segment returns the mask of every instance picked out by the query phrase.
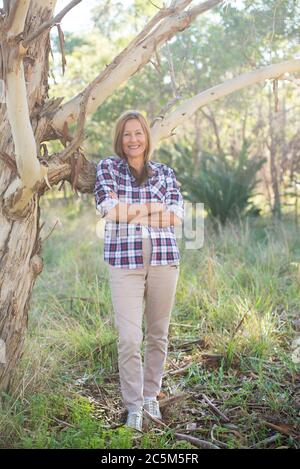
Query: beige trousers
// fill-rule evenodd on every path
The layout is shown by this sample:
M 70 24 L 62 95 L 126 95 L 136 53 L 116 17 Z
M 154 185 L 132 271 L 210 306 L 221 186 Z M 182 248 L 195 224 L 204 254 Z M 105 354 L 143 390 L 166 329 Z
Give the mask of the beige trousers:
M 143 239 L 143 251 L 144 267 L 136 269 L 123 269 L 109 265 L 109 277 L 115 324 L 118 332 L 118 361 L 121 390 L 125 407 L 130 411 L 141 409 L 145 397 L 153 397 L 159 394 L 161 386 L 168 345 L 168 332 L 171 312 L 175 297 L 177 283 L 180 267 L 174 264 L 154 266 L 150 265 L 151 252 L 152 246 L 150 237 Z M 143 315 L 145 323 L 144 368 L 142 364 L 141 351 L 141 346 L 143 342 Z

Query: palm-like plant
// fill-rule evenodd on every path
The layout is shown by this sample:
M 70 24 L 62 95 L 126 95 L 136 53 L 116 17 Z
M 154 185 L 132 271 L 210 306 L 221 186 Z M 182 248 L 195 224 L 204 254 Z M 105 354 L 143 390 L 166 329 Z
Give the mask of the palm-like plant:
M 229 220 L 235 220 L 238 218 L 249 215 L 258 215 L 259 209 L 254 206 L 251 200 L 254 194 L 254 190 L 258 182 L 257 178 L 257 174 L 266 160 L 263 158 L 255 156 L 250 159 L 248 156 L 249 143 L 245 140 L 241 150 L 235 158 L 230 155 L 221 154 L 217 156 L 207 153 L 203 153 L 200 162 L 198 170 L 194 166 L 190 148 L 185 146 L 184 148 L 176 145 L 176 154 L 180 153 L 180 157 L 173 159 L 173 165 L 176 171 L 178 180 L 181 182 L 183 191 L 185 198 L 193 202 L 202 202 L 209 216 L 223 225 Z

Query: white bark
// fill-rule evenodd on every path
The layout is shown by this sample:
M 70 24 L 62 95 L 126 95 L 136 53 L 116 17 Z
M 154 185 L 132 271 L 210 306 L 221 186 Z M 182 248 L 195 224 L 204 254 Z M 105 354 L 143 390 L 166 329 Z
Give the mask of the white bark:
M 26 17 L 29 11 L 49 15 L 56 4 L 56 0 L 35 0 L 31 3 L 22 0 L 17 3 L 15 8 L 11 8 L 9 19 L 11 23 L 8 33 L 9 41 L 6 46 L 7 51 L 4 58 L 6 74 L 4 77 L 6 85 L 6 103 L 7 115 L 14 144 L 14 152 L 17 168 L 20 178 L 14 179 L 4 193 L 4 202 L 12 214 L 21 213 L 25 209 L 36 190 L 38 184 L 47 173 L 47 167 L 40 165 L 38 158 L 37 145 L 30 119 L 30 112 L 29 99 L 35 98 L 36 90 L 41 91 L 41 79 L 45 65 L 44 58 L 37 57 L 36 63 L 31 72 L 34 78 L 26 88 L 23 59 L 28 49 L 24 48 L 22 42 L 14 40 L 15 36 L 23 32 Z M 34 28 L 36 21 L 31 21 Z
M 22 355 L 23 343 L 27 327 L 29 305 L 33 286 L 37 277 L 42 270 L 43 264 L 41 255 L 39 195 L 23 185 L 22 181 L 18 179 L 12 167 L 1 161 L 0 166 L 0 310 L 0 337 L 6 344 L 6 363 L 0 363 L 0 390 L 7 390 Z M 48 39 L 46 34 L 41 36 L 39 40 L 30 45 L 28 52 L 32 60 L 24 66 L 18 44 L 20 36 L 15 40 L 13 34 L 23 29 L 20 25 L 11 36 L 9 44 L 6 37 L 1 36 L 1 60 L 4 65 L 5 77 L 8 87 L 7 106 L 0 106 L 0 153 L 6 153 L 13 159 L 16 145 L 19 169 L 28 180 L 28 184 L 33 185 L 26 168 L 32 165 L 32 154 L 36 156 L 36 145 L 32 138 L 32 128 L 28 138 L 29 115 L 45 101 L 47 94 L 47 83 Z M 52 15 L 52 9 L 55 5 L 55 0 L 32 0 L 27 15 L 26 34 L 37 29 L 41 22 L 47 21 Z M 21 206 L 26 206 L 26 217 L 12 212 L 20 202 L 19 197 L 21 197 Z M 11 0 L 10 7 L 12 26 L 18 17 L 18 10 L 13 10 L 13 5 L 19 6 Z M 26 143 L 26 150 L 23 154 L 22 142 Z M 3 198 L 5 194 L 13 196 L 8 200 Z M 35 73 L 35 81 L 29 78 Z M 25 91 L 24 73 L 27 87 Z M 24 110 L 27 116 L 21 116 Z
M 175 111 L 160 119 L 155 120 L 151 130 L 153 142 L 153 149 L 157 146 L 160 140 L 167 138 L 173 135 L 176 128 L 191 117 L 198 109 L 212 102 L 239 90 L 268 79 L 273 79 L 281 77 L 286 73 L 296 72 L 300 70 L 300 58 L 267 66 L 260 69 L 245 73 L 225 82 L 208 89 L 189 99 L 177 107 Z
M 6 98 L 7 112 L 13 137 L 15 149 L 15 155 L 18 171 L 25 187 L 32 188 L 41 177 L 40 164 L 37 158 L 37 154 L 36 143 L 30 120 L 24 74 L 23 64 L 21 60 L 18 69 L 7 74 L 6 92 L 7 92 Z
M 27 205 L 36 189 L 35 186 L 46 174 L 46 168 L 41 166 L 38 160 L 36 142 L 30 120 L 23 65 L 23 61 L 20 60 L 14 64 L 16 68 L 6 74 L 6 100 L 7 114 L 10 125 L 14 143 L 14 151 L 18 172 L 21 179 L 15 179 L 8 188 L 4 195 L 4 200 L 9 199 L 18 189 L 19 193 L 11 208 L 12 213 L 22 212 Z
M 15 37 L 22 33 L 24 29 L 26 17 L 30 4 L 31 0 L 16 0 L 13 4 L 11 8 L 9 19 L 9 29 L 7 33 L 8 40 Z

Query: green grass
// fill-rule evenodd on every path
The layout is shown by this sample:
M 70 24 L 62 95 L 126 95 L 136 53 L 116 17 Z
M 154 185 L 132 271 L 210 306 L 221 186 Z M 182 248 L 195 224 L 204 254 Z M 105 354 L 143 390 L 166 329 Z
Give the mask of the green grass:
M 264 446 L 263 440 L 275 435 L 275 440 L 265 447 L 299 448 L 299 368 L 291 361 L 291 343 L 296 334 L 291 321 L 299 317 L 300 247 L 299 232 L 288 219 L 276 224 L 266 218 L 225 227 L 217 234 L 206 224 L 204 247 L 196 251 L 187 250 L 181 242 L 181 270 L 170 329 L 170 345 L 162 391 L 166 396 L 182 392 L 186 394 L 184 399 L 164 409 L 164 421 L 168 426 L 165 430 L 150 424 L 144 435 L 138 436 L 122 426 L 124 416 L 119 387 L 117 361 L 117 337 L 115 332 L 106 265 L 103 261 L 103 243 L 96 235 L 97 217 L 93 208 L 78 202 L 73 207 L 45 208 L 45 237 L 59 216 L 61 222 L 45 242 L 43 254 L 45 266 L 36 283 L 32 300 L 24 354 L 16 370 L 11 394 L 5 395 L 0 415 L 0 448 L 192 448 L 190 442 L 176 440 L 176 432 L 185 433 L 227 448 Z M 203 394 L 230 419 L 227 423 L 209 407 Z M 196 339 L 203 339 L 200 343 L 183 344 Z M 186 367 L 182 373 L 170 373 Z

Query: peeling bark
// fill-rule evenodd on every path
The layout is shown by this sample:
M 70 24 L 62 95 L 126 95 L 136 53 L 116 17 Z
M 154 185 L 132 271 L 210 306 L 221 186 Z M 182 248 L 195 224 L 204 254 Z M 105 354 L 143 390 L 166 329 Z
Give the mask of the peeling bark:
M 31 294 L 37 276 L 42 270 L 43 262 L 40 255 L 41 245 L 40 238 L 38 237 L 39 229 L 39 220 L 38 197 L 39 196 L 35 195 L 33 204 L 27 217 L 20 220 L 7 220 L 0 208 L 0 225 L 1 223 L 0 250 L 0 337 L 4 341 L 6 348 L 6 363 L 0 365 L 0 389 L 7 390 L 9 386 L 13 371 L 22 354 L 24 338 L 26 333 Z

